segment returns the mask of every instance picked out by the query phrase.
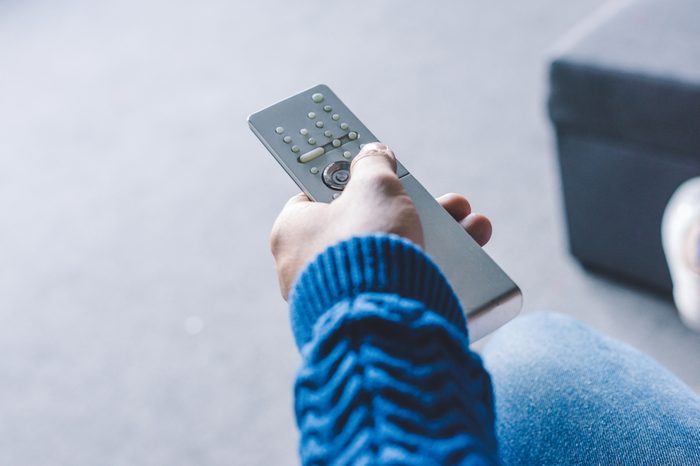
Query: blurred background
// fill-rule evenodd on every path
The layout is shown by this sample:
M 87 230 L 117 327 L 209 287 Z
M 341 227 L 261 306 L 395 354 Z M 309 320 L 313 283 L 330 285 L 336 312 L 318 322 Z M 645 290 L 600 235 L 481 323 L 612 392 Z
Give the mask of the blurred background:
M 490 216 L 496 231 L 486 251 L 522 286 L 526 311 L 551 310 L 569 314 L 646 352 L 700 392 L 700 338 L 682 325 L 669 298 L 588 273 L 568 253 L 554 138 L 546 113 L 548 55 L 554 43 L 601 4 L 603 0 L 456 2 L 289 2 L 266 0 L 239 2 L 0 0 L 0 464 L 44 465 L 49 464 L 297 464 L 296 435 L 292 405 L 292 382 L 299 360 L 289 329 L 286 306 L 280 297 L 267 242 L 270 226 L 282 205 L 298 189 L 248 129 L 246 115 L 317 83 L 329 84 L 435 196 L 449 191 L 466 193 L 475 209 Z

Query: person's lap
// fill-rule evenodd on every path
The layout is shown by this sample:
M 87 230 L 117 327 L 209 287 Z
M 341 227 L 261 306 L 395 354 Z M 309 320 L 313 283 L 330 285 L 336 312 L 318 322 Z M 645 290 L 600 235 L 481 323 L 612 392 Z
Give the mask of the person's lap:
M 648 357 L 625 345 L 601 335 L 571 318 L 556 314 L 529 314 L 518 319 L 495 333 L 481 355 L 492 377 L 495 394 L 497 427 L 500 455 L 504 464 L 695 464 L 700 464 L 700 398 L 674 376 Z

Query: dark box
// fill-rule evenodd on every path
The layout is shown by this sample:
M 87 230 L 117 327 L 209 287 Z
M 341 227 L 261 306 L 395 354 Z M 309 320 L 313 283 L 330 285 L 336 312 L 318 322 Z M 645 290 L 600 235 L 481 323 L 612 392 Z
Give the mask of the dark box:
M 584 264 L 665 292 L 671 291 L 671 282 L 662 248 L 660 230 L 663 211 L 674 190 L 686 179 L 700 175 L 700 5 L 694 0 L 639 0 L 610 3 L 570 34 L 558 47 L 550 64 L 549 114 L 555 130 L 571 252 Z

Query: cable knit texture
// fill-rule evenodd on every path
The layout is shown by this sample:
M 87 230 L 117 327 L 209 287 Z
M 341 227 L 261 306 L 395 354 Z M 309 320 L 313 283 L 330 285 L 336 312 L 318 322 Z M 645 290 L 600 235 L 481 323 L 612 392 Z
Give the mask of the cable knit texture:
M 295 410 L 301 435 L 300 453 L 303 464 L 497 464 L 491 382 L 478 356 L 470 351 L 464 317 L 455 295 L 435 264 L 415 245 L 394 235 L 373 235 L 353 238 L 328 248 L 306 268 L 295 285 L 290 300 L 294 333 L 302 352 L 303 362 L 295 385 Z
M 342 300 L 354 297 L 364 292 L 378 292 L 395 293 L 403 297 L 416 299 L 422 302 L 429 308 L 440 314 L 466 332 L 466 322 L 460 305 L 453 291 L 435 263 L 427 257 L 423 251 L 411 242 L 396 235 L 378 234 L 352 238 L 328 248 L 306 267 L 293 287 L 290 297 L 292 327 L 297 344 L 301 348 L 311 337 L 313 327 L 317 320 L 334 305 Z

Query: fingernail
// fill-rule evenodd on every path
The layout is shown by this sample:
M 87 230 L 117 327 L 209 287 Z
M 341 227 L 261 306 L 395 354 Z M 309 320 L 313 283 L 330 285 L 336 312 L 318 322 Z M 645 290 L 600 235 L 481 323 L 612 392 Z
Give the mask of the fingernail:
M 371 142 L 373 143 L 369 143 L 365 144 L 361 150 L 361 152 L 367 152 L 372 150 L 381 151 L 389 151 L 389 150 L 388 146 L 382 143 L 378 142 Z
M 378 142 L 366 143 L 358 155 L 352 162 L 351 169 L 361 160 L 365 158 L 379 155 L 384 157 L 389 160 L 392 169 L 395 173 L 397 170 L 397 164 L 395 156 L 392 150 L 385 144 Z

